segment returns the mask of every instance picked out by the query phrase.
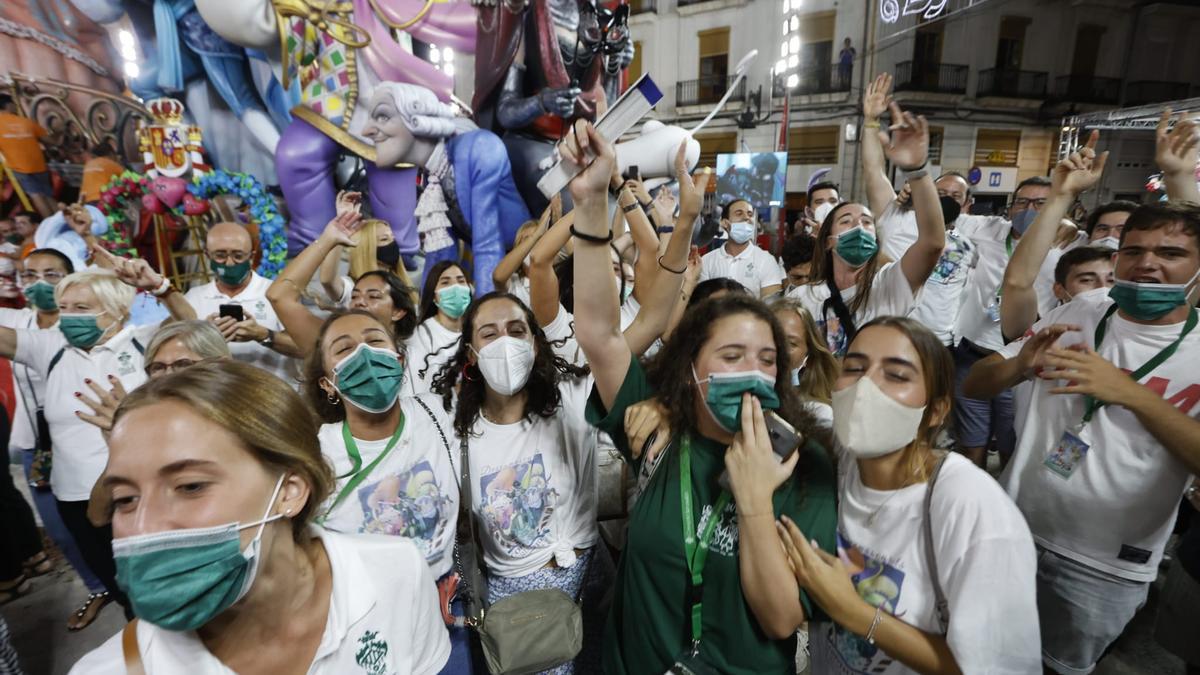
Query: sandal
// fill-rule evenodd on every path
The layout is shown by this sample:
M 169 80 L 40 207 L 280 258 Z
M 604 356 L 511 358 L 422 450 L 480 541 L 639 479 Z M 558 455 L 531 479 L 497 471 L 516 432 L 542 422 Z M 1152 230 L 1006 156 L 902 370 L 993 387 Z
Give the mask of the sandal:
M 109 592 L 106 591 L 101 593 L 91 593 L 86 601 L 74 614 L 70 619 L 77 621 L 73 626 L 69 619 L 67 627 L 70 632 L 77 632 L 82 630 L 92 624 L 104 607 L 112 601 Z
M 25 561 L 23 565 L 25 576 L 30 578 L 44 575 L 54 570 L 54 563 L 50 560 L 45 551 L 41 551 L 36 555 Z
M 0 589 L 0 605 L 5 605 L 19 598 L 29 592 L 31 585 L 29 581 L 24 575 L 20 575 Z

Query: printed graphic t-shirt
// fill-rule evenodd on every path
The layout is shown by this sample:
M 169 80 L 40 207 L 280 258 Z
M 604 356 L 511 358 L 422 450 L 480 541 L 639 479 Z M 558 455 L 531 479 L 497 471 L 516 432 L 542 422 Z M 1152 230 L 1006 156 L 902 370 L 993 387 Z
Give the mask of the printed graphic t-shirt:
M 853 317 L 856 327 L 860 328 L 872 319 L 881 316 L 907 316 L 918 300 L 898 263 L 892 262 L 884 265 L 879 269 L 872 285 L 870 298 Z M 840 357 L 845 354 L 848 344 L 846 332 L 831 306 L 826 308 L 826 302 L 831 296 L 828 286 L 823 282 L 806 284 L 792 289 L 787 295 L 799 300 L 814 318 L 831 352 Z M 847 308 L 851 306 L 858 289 L 857 285 L 840 291 Z

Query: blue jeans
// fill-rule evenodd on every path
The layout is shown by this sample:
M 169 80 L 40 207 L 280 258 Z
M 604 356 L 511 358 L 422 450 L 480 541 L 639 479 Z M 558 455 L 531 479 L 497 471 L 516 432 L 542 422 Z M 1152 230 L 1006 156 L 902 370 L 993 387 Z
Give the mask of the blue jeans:
M 451 650 L 448 660 L 438 675 L 472 675 L 473 671 L 471 654 L 470 633 L 471 629 L 465 626 L 448 626 Z M 459 617 L 465 616 L 466 610 L 461 596 L 456 595 L 450 604 L 450 612 L 452 616 Z
M 59 514 L 55 499 L 51 491 L 31 489 L 34 505 L 41 519 L 46 532 L 81 578 L 90 593 L 102 593 L 107 589 L 86 564 L 72 537 L 66 528 Z M 21 450 L 22 458 L 26 480 L 30 478 L 33 456 L 33 450 Z
M 996 450 L 1005 456 L 1010 456 L 1015 446 L 1013 389 L 1007 389 L 989 401 L 966 397 L 962 392 L 962 384 L 972 366 L 985 356 L 973 350 L 963 339 L 953 351 L 956 368 L 956 379 L 953 418 L 958 444 L 965 448 L 988 448 L 994 439 Z

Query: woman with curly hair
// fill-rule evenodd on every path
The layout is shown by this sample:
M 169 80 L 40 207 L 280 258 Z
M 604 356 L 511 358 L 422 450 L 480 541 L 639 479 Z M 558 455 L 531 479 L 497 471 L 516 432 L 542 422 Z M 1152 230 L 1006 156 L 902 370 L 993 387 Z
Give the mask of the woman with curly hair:
M 407 396 L 430 392 L 433 378 L 452 356 L 460 340 L 464 313 L 471 302 L 473 291 L 470 276 L 465 267 L 454 261 L 443 261 L 433 265 L 426 274 L 420 301 L 420 323 L 406 342 L 406 346 L 411 365 L 405 391 Z
M 574 660 L 563 664 L 551 672 L 564 673 L 595 670 L 603 613 L 598 601 L 611 565 L 599 540 L 595 493 L 596 430 L 585 421 L 583 413 L 591 381 L 584 371 L 556 356 L 531 311 L 513 295 L 493 291 L 474 302 L 462 317 L 463 341 L 432 383 L 449 411 L 457 393 L 453 427 L 468 464 L 465 473 L 473 503 L 469 507 L 479 531 L 488 583 L 487 605 L 522 591 L 555 588 L 582 602 L 584 627 L 583 650 Z

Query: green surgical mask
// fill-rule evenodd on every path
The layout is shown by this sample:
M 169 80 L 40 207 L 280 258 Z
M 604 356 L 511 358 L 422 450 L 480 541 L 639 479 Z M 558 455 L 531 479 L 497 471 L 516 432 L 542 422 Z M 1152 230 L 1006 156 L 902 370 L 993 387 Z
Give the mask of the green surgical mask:
M 758 398 L 763 409 L 779 409 L 780 401 L 774 389 L 774 381 L 766 374 L 758 370 L 744 371 L 711 373 L 708 379 L 708 388 L 705 400 L 707 408 L 717 423 L 728 432 L 735 433 L 741 429 L 741 418 L 742 396 L 747 392 Z M 699 386 L 699 381 L 693 368 L 693 376 Z
M 363 343 L 334 366 L 334 385 L 340 395 L 350 403 L 367 412 L 376 414 L 386 412 L 394 406 L 399 396 L 404 370 L 395 351 L 372 347 Z
M 244 282 L 251 271 L 251 261 L 248 259 L 240 263 L 226 264 L 220 264 L 212 260 L 209 261 L 210 268 L 219 281 L 227 286 L 235 287 L 240 285 Z
M 464 314 L 471 301 L 471 293 L 469 287 L 462 285 L 456 285 L 440 288 L 436 293 L 436 304 L 450 319 L 457 319 Z
M 107 331 L 98 327 L 97 318 L 105 312 L 93 314 L 70 314 L 64 313 L 60 314 L 59 328 L 70 345 L 77 348 L 88 349 L 97 344 Z
M 112 543 L 118 585 L 128 596 L 136 617 L 165 629 L 179 632 L 197 630 L 245 596 L 253 584 L 260 558 L 261 537 L 266 524 L 283 517 L 283 513 L 268 516 L 280 491 L 284 476 L 280 475 L 263 519 L 243 525 L 237 521 L 216 527 L 173 530 L 116 539 Z M 241 548 L 239 531 L 258 525 L 259 530 L 244 552 Z
M 1199 269 L 1189 281 L 1183 284 L 1142 283 L 1118 279 L 1109 291 L 1109 295 L 1123 312 L 1136 320 L 1145 321 L 1155 320 L 1169 313 L 1179 306 L 1187 304 L 1189 288 L 1200 275 Z
M 835 250 L 838 256 L 851 266 L 857 268 L 865 264 L 874 256 L 878 249 L 876 236 L 859 225 L 838 235 Z
M 37 309 L 45 311 L 50 311 L 58 309 L 54 294 L 56 288 L 49 283 L 43 280 L 39 280 L 24 288 L 23 292 L 28 301 Z

